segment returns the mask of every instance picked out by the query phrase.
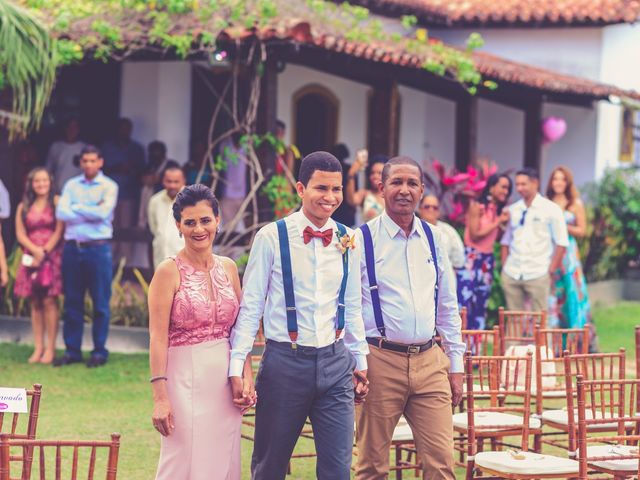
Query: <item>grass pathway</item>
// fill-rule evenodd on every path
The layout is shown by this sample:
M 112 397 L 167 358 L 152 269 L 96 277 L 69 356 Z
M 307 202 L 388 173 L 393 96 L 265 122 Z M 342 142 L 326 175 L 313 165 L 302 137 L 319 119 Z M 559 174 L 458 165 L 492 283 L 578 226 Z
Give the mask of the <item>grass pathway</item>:
M 113 354 L 105 367 L 90 370 L 81 364 L 58 369 L 40 365 L 30 365 L 25 362 L 31 353 L 29 347 L 11 344 L 0 344 L 0 386 L 28 386 L 38 382 L 44 386 L 38 432 L 40 438 L 83 439 L 107 439 L 111 432 L 122 433 L 119 473 L 118 478 L 124 480 L 153 480 L 159 452 L 159 436 L 151 427 L 150 417 L 152 406 L 148 377 L 147 354 Z M 614 307 L 595 309 L 595 315 L 602 351 L 615 351 L 621 346 L 627 349 L 629 373 L 635 373 L 633 327 L 640 322 L 640 303 L 624 302 Z M 315 479 L 313 459 L 294 460 L 291 479 Z M 251 443 L 243 439 L 243 478 L 249 478 L 248 471 Z M 300 440 L 296 451 L 309 452 L 314 447 L 309 440 Z

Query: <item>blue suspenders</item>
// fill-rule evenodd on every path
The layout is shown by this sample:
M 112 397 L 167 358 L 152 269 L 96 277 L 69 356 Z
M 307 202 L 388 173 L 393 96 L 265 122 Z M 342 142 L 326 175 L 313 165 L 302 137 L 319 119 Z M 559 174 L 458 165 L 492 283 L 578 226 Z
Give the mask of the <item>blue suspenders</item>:
M 366 268 L 369 281 L 370 292 L 375 322 L 381 337 L 386 339 L 386 332 L 380 304 L 380 299 L 375 270 L 375 261 L 372 237 L 368 224 L 363 224 L 360 228 L 362 232 L 365 254 Z M 434 291 L 435 313 L 435 318 L 437 321 L 438 303 L 438 289 L 439 283 L 437 258 L 435 244 L 432 230 L 426 222 L 420 221 L 427 237 L 436 273 L 436 281 Z
M 297 348 L 298 330 L 293 281 L 289 240 L 286 223 L 284 219 L 280 219 L 276 223 L 278 231 L 279 247 L 282 267 L 283 283 L 285 298 L 288 334 L 291 340 L 293 350 Z M 348 249 L 342 256 L 343 274 L 338 299 L 338 304 L 336 316 L 337 323 L 336 330 L 336 340 L 338 340 L 344 328 L 345 322 L 345 295 L 348 276 Z M 347 233 L 345 226 L 337 222 L 336 223 L 340 237 Z

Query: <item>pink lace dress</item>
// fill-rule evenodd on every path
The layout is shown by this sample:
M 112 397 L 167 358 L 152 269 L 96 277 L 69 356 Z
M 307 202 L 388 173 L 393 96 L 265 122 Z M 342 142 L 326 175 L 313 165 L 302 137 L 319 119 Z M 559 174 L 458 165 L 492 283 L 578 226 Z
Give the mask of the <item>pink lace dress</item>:
M 180 287 L 174 296 L 169 327 L 169 345 L 167 363 L 167 387 L 174 418 L 175 429 L 170 436 L 161 438 L 161 451 L 156 480 L 240 480 L 240 440 L 241 414 L 239 409 L 233 405 L 228 375 L 230 349 L 229 340 L 230 330 L 235 322 L 239 307 L 235 292 L 220 260 L 214 256 L 214 267 L 208 272 L 198 270 L 178 256 L 174 258 L 180 274 Z
M 49 253 L 49 259 L 53 265 L 53 282 L 46 290 L 38 291 L 33 288 L 33 284 L 31 276 L 35 269 L 27 268 L 21 264 L 17 272 L 14 288 L 14 294 L 19 297 L 29 297 L 35 294 L 41 296 L 56 296 L 62 294 L 61 262 L 62 258 L 61 243 L 56 248 Z M 49 240 L 55 231 L 56 225 L 56 221 L 54 209 L 48 204 L 46 208 L 40 211 L 32 206 L 27 213 L 24 223 L 27 235 L 32 242 L 38 246 L 44 246 Z

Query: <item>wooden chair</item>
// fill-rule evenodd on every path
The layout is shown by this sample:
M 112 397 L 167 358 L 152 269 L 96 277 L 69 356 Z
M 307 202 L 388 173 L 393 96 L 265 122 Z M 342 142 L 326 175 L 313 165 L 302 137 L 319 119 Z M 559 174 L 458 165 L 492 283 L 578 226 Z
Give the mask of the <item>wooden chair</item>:
M 468 312 L 466 307 L 461 307 L 459 313 L 460 313 L 461 321 L 461 330 L 467 330 L 468 328 Z
M 570 407 L 570 415 L 578 417 L 578 430 L 570 432 L 570 436 L 577 436 L 577 456 L 580 467 L 580 479 L 587 478 L 588 471 L 594 471 L 610 475 L 617 479 L 631 477 L 640 478 L 640 452 L 639 448 L 640 434 L 640 415 L 638 405 L 640 397 L 640 379 L 585 380 L 582 375 L 577 375 L 577 404 Z M 593 433 L 605 430 L 614 431 L 613 435 L 600 435 Z
M 27 420 L 23 419 L 25 414 L 0 412 L 0 433 L 7 434 L 12 439 L 20 439 L 31 440 L 36 438 L 42 387 L 40 384 L 34 384 L 32 389 L 27 389 L 28 413 Z M 11 461 L 25 461 L 21 455 L 15 455 L 11 457 Z
M 636 374 L 636 378 L 640 378 L 640 325 L 636 325 L 638 326 L 635 326 L 635 360 Z
M 468 353 L 465 358 L 467 420 L 466 430 L 468 434 L 466 480 L 472 479 L 478 471 L 495 477 L 512 479 L 519 478 L 566 478 L 577 477 L 578 465 L 574 460 L 528 452 L 530 428 L 538 428 L 539 422 L 531 417 L 531 384 L 532 356 L 530 352 L 526 357 L 497 356 L 493 357 L 473 357 Z M 492 451 L 483 451 L 483 442 L 485 438 L 498 439 L 506 436 L 519 437 L 520 443 L 516 446 L 517 450 L 498 450 L 503 443 L 492 442 Z M 479 393 L 490 396 L 490 402 L 477 402 L 476 388 L 479 384 L 487 387 Z M 500 399 L 505 396 L 519 397 L 522 401 L 518 404 L 501 405 Z M 524 388 L 519 388 L 518 377 L 524 373 Z M 459 432 L 460 427 L 454 419 L 454 428 Z
M 535 382 L 532 386 L 532 392 L 535 396 L 536 418 L 542 418 L 544 409 L 553 409 L 548 407 L 548 402 L 556 402 L 553 408 L 558 409 L 558 401 L 566 406 L 566 385 L 564 371 L 564 357 L 565 351 L 572 355 L 579 354 L 588 354 L 589 334 L 588 329 L 556 329 L 548 328 L 542 329 L 536 326 L 535 335 L 536 353 L 534 357 L 535 368 L 534 373 Z M 564 432 L 550 432 L 544 433 L 540 432 L 534 432 L 534 450 L 540 453 L 542 444 L 546 442 L 546 436 L 556 436 Z M 550 445 L 559 446 L 552 439 Z
M 569 351 L 565 351 L 563 358 L 567 408 L 548 410 L 542 410 L 540 417 L 543 425 L 552 431 L 556 430 L 555 435 L 562 435 L 566 441 L 552 440 L 546 437 L 544 443 L 567 449 L 571 458 L 575 456 L 577 446 L 575 442 L 578 419 L 576 415 L 571 416 L 568 412 L 574 409 L 577 396 L 576 384 L 578 375 L 589 380 L 621 380 L 625 378 L 625 349 L 621 348 L 617 353 L 580 354 L 571 355 Z M 602 431 L 606 431 L 606 426 L 598 428 Z M 547 437 L 553 437 L 552 432 Z
M 73 441 L 12 439 L 9 434 L 2 433 L 0 437 L 0 480 L 30 480 L 35 477 L 36 472 L 32 470 L 33 457 L 37 458 L 37 470 L 40 480 L 51 479 L 62 480 L 62 466 L 69 464 L 68 460 L 63 460 L 63 450 L 73 449 L 70 477 L 74 480 L 78 478 L 81 468 L 79 460 L 80 456 L 80 450 L 90 450 L 86 466 L 87 472 L 87 480 L 92 480 L 96 477 L 97 459 L 97 449 L 105 449 L 109 451 L 106 463 L 106 477 L 99 476 L 108 480 L 116 480 L 120 439 L 120 435 L 115 433 L 111 435 L 111 441 Z M 12 457 L 11 449 L 21 449 L 25 458 L 20 477 L 11 477 L 9 461 Z M 51 466 L 53 462 L 46 459 L 46 448 L 55 449 L 55 459 L 54 476 L 47 476 L 47 465 Z M 34 455 L 37 450 L 38 454 Z M 69 477 L 68 473 L 65 478 Z
M 535 343 L 534 332 L 535 326 L 542 328 L 546 328 L 546 312 L 542 311 L 535 312 L 523 311 L 514 311 L 506 310 L 502 307 L 499 307 L 498 324 L 500 332 L 501 346 L 500 354 L 505 356 L 507 348 L 513 345 L 530 345 Z

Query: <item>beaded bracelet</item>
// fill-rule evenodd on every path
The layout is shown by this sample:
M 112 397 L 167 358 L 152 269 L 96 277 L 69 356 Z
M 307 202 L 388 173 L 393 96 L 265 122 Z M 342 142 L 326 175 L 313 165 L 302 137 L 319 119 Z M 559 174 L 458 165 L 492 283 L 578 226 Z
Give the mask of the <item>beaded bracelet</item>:
M 155 381 L 163 380 L 167 381 L 168 380 L 166 376 L 154 376 L 150 378 L 149 382 L 152 383 L 157 382 Z

